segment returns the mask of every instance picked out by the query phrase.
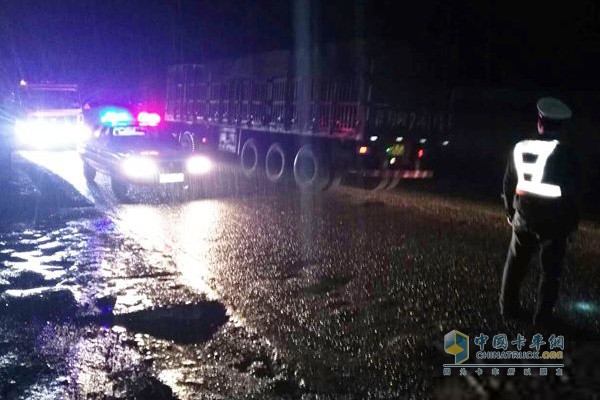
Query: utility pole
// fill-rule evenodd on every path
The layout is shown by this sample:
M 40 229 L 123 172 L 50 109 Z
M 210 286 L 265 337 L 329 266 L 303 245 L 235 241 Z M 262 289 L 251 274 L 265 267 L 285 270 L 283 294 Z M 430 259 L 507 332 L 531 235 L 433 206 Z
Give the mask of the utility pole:
M 494 31 L 493 16 L 495 9 L 494 4 L 495 0 L 488 0 L 486 3 L 486 24 L 485 31 L 486 29 L 485 40 L 485 47 L 484 51 L 485 57 L 484 61 L 485 63 L 485 78 L 488 83 L 492 81 L 493 67 L 493 39 Z
M 171 18 L 172 47 L 173 53 L 175 59 L 174 62 L 177 63 L 183 63 L 183 23 L 182 0 L 170 0 L 170 4 L 172 9 Z

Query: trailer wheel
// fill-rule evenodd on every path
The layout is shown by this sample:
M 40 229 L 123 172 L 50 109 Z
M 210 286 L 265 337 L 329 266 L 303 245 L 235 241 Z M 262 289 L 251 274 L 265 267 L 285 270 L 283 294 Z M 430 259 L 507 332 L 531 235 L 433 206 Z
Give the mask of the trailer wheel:
M 96 170 L 86 162 L 84 160 L 83 165 L 83 173 L 85 178 L 88 183 L 90 183 L 94 181 L 96 174 Z
M 267 179 L 274 183 L 279 183 L 286 179 L 287 171 L 287 167 L 288 161 L 284 150 L 280 143 L 275 142 L 268 148 L 265 158 L 265 171 Z
M 326 190 L 330 185 L 331 179 L 330 166 L 326 159 L 318 154 L 311 145 L 303 145 L 298 151 L 295 157 L 293 171 L 295 181 L 298 187 L 303 190 Z
M 114 194 L 116 198 L 120 201 L 126 201 L 127 199 L 128 186 L 127 183 L 120 179 L 116 177 L 111 177 L 111 187 Z
M 180 135 L 179 140 L 180 145 L 186 150 L 190 152 L 194 152 L 196 149 L 195 141 L 193 133 L 186 131 Z
M 246 140 L 242 148 L 240 158 L 240 164 L 243 172 L 245 176 L 250 177 L 256 177 L 259 169 L 261 161 L 261 157 L 258 143 L 255 139 L 251 138 Z

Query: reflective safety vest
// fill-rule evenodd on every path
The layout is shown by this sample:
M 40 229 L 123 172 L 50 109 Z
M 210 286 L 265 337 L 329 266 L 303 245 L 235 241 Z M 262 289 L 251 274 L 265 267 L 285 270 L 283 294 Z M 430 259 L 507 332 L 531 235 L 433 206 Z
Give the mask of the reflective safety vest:
M 518 182 L 516 188 L 516 193 L 520 195 L 529 194 L 551 198 L 560 198 L 562 195 L 560 186 L 541 182 L 544 176 L 544 174 L 547 160 L 554 151 L 559 142 L 556 140 L 551 141 L 535 140 L 525 140 L 516 144 L 513 155 L 518 178 Z M 531 158 L 526 158 L 527 154 Z

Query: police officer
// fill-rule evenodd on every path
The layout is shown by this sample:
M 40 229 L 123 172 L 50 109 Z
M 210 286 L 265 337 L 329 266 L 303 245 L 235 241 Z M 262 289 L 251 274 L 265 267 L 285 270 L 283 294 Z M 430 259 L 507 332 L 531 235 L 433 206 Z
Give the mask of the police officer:
M 537 304 L 534 316 L 534 325 L 547 323 L 552 318 L 552 312 L 558 296 L 559 281 L 568 238 L 576 229 L 579 221 L 579 200 L 581 192 L 581 180 L 579 163 L 576 153 L 569 143 L 569 138 L 565 130 L 565 123 L 571 118 L 572 113 L 568 106 L 556 98 L 544 97 L 537 102 L 538 118 L 536 137 L 518 142 L 510 155 L 503 182 L 503 197 L 508 220 L 513 232 L 504 269 L 500 299 L 500 308 L 504 319 L 518 317 L 521 313 L 519 302 L 519 290 L 532 257 L 536 252 L 540 251 L 541 273 L 539 281 Z

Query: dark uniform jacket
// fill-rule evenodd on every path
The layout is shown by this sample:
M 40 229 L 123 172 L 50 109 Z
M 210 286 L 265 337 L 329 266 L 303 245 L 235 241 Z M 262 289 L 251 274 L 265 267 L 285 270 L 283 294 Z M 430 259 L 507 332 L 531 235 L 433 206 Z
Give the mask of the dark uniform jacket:
M 503 194 L 505 209 L 508 217 L 512 220 L 513 228 L 517 230 L 526 230 L 544 237 L 554 237 L 565 236 L 576 230 L 579 220 L 579 205 L 582 191 L 581 184 L 581 172 L 579 160 L 572 146 L 559 142 L 546 161 L 543 175 L 542 182 L 559 186 L 561 190 L 561 197 L 547 197 L 525 192 L 517 192 L 518 176 L 514 158 L 514 150 L 510 155 L 504 177 L 503 186 Z M 531 140 L 542 140 L 547 141 L 557 139 L 554 135 L 546 134 Z M 534 157 L 528 161 L 535 161 L 535 156 L 526 153 L 523 157 Z

